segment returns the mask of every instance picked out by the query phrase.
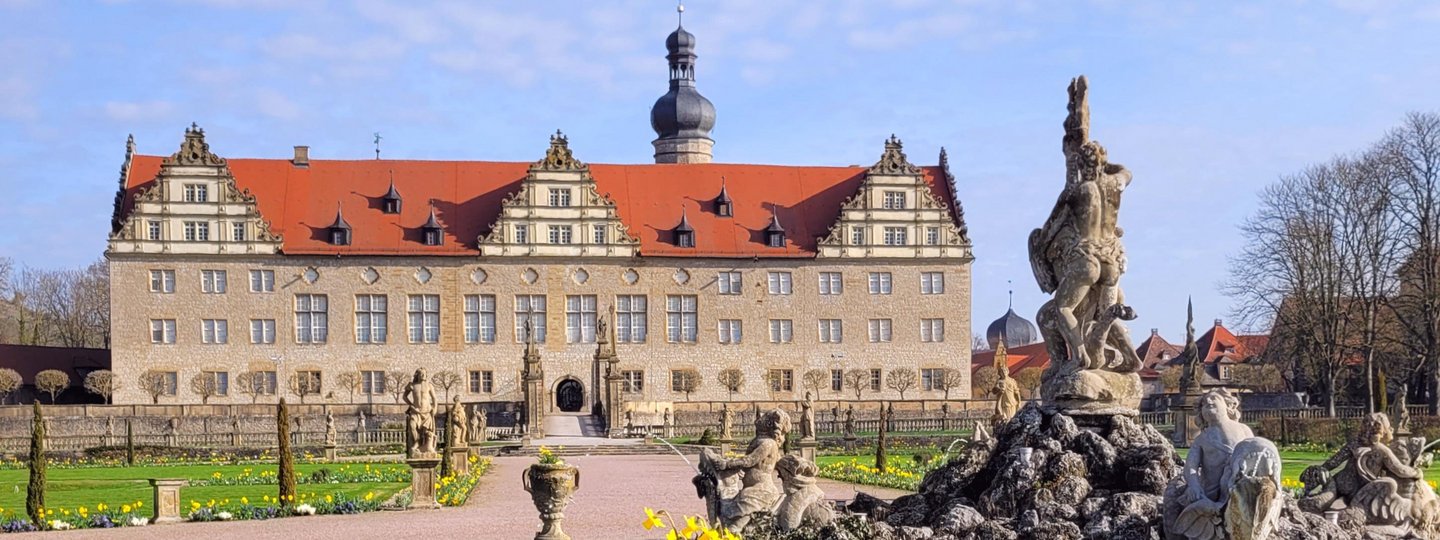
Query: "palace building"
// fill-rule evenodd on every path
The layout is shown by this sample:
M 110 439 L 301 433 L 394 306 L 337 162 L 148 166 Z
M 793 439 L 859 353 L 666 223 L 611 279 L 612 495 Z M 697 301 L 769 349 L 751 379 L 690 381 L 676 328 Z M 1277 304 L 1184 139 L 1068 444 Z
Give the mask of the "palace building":
M 943 148 L 934 166 L 913 165 L 894 135 L 877 147 L 878 160 L 870 168 L 712 163 L 715 107 L 695 89 L 695 37 L 681 27 L 668 37 L 670 89 L 652 108 L 655 164 L 585 164 L 560 132 L 537 144 L 535 162 L 310 159 L 308 147 L 296 146 L 290 158 L 221 158 L 198 126 L 186 130 L 178 151 L 167 156 L 138 154 L 133 139 L 127 146 L 109 243 L 114 371 L 122 382 L 115 403 L 245 403 L 308 395 L 307 402 L 394 402 L 395 377 L 422 367 L 455 380 L 448 392 L 467 401 L 519 401 L 527 328 L 533 335 L 552 408 L 588 411 L 599 402 L 605 372 L 596 349 L 613 347 L 626 401 L 798 399 L 817 386 L 822 400 L 900 398 L 885 381 L 893 369 L 913 370 L 917 382 L 905 399 L 939 399 L 943 369 L 961 370 L 968 380 L 949 394 L 952 399 L 969 397 L 971 244 Z M 738 390 L 721 385 L 721 371 L 742 373 Z

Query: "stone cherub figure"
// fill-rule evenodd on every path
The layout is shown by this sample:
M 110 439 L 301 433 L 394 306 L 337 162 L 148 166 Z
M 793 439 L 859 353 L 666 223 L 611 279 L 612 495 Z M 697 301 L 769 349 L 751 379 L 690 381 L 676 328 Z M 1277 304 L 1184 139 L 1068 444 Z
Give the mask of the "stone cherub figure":
M 729 530 L 738 532 L 743 531 L 755 512 L 773 511 L 781 495 L 774 483 L 775 466 L 784 455 L 782 448 L 791 428 L 790 415 L 779 408 L 762 414 L 756 424 L 756 434 L 747 447 L 745 455 L 739 458 L 726 458 L 713 449 L 707 449 L 701 454 L 699 472 L 693 481 L 702 498 L 706 500 L 714 518 L 711 522 L 717 522 Z M 740 490 L 733 496 L 725 496 L 723 492 L 727 482 L 732 481 L 739 472 Z
M 403 399 L 407 406 L 406 418 L 407 440 L 407 459 L 425 458 L 432 458 L 437 455 L 436 426 L 435 421 L 436 401 L 433 386 L 428 380 L 424 368 L 418 368 L 415 373 L 412 382 L 407 385 L 403 393 Z
M 447 431 L 447 440 L 446 445 L 447 449 L 464 447 L 468 444 L 469 438 L 467 434 L 469 423 L 464 405 L 461 403 L 460 396 L 456 395 L 453 399 L 448 420 Z
M 1281 463 L 1277 448 L 1271 441 L 1254 436 L 1251 429 L 1239 421 L 1239 400 L 1222 388 L 1206 393 L 1200 400 L 1198 408 L 1201 430 L 1192 443 L 1181 476 L 1173 480 L 1164 494 L 1163 509 L 1167 537 L 1172 540 L 1266 540 L 1275 528 L 1282 506 Z
M 1389 446 L 1394 436 L 1388 417 L 1382 413 L 1373 413 L 1364 417 L 1353 439 L 1323 464 L 1309 467 L 1301 474 L 1305 494 L 1298 503 L 1302 510 L 1317 513 L 1347 507 L 1358 510 L 1363 516 L 1367 529 L 1373 532 L 1395 536 L 1409 534 L 1423 538 L 1433 538 L 1440 523 L 1440 502 L 1433 491 L 1425 483 L 1422 470 L 1403 459 Z M 1331 476 L 1330 471 L 1337 468 L 1338 472 Z
M 792 454 L 782 457 L 775 467 L 782 484 L 783 496 L 775 510 L 776 528 L 782 532 L 788 532 L 802 526 L 822 526 L 831 523 L 835 518 L 833 508 L 825 501 L 824 492 L 820 490 L 816 484 L 819 469 L 815 463 Z
M 1043 292 L 1055 295 L 1038 310 L 1037 321 L 1053 362 L 1042 376 L 1041 393 L 1045 403 L 1065 411 L 1104 414 L 1136 409 L 1142 393 L 1138 373 L 1141 364 L 1122 321 L 1135 319 L 1134 310 L 1125 305 L 1119 281 L 1127 266 L 1118 217 L 1121 196 L 1133 177 L 1125 167 L 1108 161 L 1104 147 L 1089 138 L 1088 82 L 1082 75 L 1071 82 L 1062 149 L 1066 157 L 1066 183 L 1047 221 L 1029 236 L 1029 253 L 1037 283 Z
M 469 427 L 467 431 L 468 439 L 469 444 L 473 446 L 479 445 L 487 441 L 487 412 L 481 405 L 475 405 L 473 410 L 469 418 Z

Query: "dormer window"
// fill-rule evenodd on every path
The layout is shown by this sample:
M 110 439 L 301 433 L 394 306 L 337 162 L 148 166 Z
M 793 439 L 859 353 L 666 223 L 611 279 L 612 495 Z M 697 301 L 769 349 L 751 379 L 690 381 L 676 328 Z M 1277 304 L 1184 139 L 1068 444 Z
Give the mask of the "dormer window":
M 688 222 L 688 216 L 682 211 L 682 218 L 680 222 L 673 231 L 675 238 L 675 243 L 678 247 L 685 248 L 695 248 L 695 231 Z
M 338 246 L 346 246 L 351 244 L 351 235 L 352 231 L 350 225 L 344 220 L 342 210 L 337 206 L 337 213 L 334 222 L 327 228 L 330 244 Z
M 440 246 L 443 241 L 443 229 L 438 222 L 433 205 L 428 219 L 421 227 L 423 244 L 429 246 Z
M 778 215 L 774 214 L 772 209 L 772 219 L 770 223 L 763 231 L 765 240 L 767 247 L 776 248 L 785 248 L 785 232 L 778 219 Z
M 402 207 L 402 198 L 395 186 L 392 178 L 388 191 L 382 197 L 382 211 L 386 214 L 400 214 Z
M 733 217 L 733 202 L 729 196 L 728 191 L 722 180 L 722 187 L 720 192 L 714 201 L 715 208 L 715 212 L 718 216 L 725 217 Z

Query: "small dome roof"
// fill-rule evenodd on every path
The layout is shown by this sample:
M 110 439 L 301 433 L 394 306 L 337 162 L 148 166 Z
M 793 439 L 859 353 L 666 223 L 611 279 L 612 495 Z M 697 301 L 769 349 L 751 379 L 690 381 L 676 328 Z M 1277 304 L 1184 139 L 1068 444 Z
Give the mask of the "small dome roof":
M 700 137 L 707 138 L 716 121 L 716 111 L 714 105 L 691 86 L 672 87 L 670 91 L 658 99 L 652 108 L 651 121 L 653 129 L 660 138 L 675 137 Z
M 696 42 L 695 36 L 691 33 L 685 30 L 683 27 L 679 27 L 666 38 L 666 46 L 671 54 L 682 53 L 692 53 Z
M 987 342 L 992 350 L 1002 339 L 1007 347 L 1017 347 L 1032 344 L 1040 341 L 1038 329 L 1032 322 L 1020 316 L 1011 308 L 1001 317 L 992 322 L 987 329 L 986 336 Z

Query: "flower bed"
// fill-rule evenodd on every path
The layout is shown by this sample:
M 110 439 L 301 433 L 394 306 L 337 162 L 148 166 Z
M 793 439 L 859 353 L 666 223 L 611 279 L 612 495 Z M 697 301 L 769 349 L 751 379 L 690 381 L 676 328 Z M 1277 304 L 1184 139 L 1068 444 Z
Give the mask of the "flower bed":
M 492 463 L 491 458 L 479 458 L 473 455 L 468 458 L 470 463 L 468 473 L 458 477 L 453 474 L 441 478 L 437 481 L 436 488 L 437 502 L 443 506 L 460 506 L 464 504 L 481 476 L 487 472 Z
M 407 467 L 399 465 L 380 467 L 369 464 L 359 465 L 345 464 L 333 469 L 326 467 L 298 477 L 297 482 L 301 484 L 356 483 L 372 482 L 393 483 L 410 481 L 410 472 Z M 247 467 L 232 475 L 226 475 L 219 471 L 214 471 L 210 477 L 190 480 L 188 485 L 192 487 L 209 486 L 263 485 L 278 485 L 277 471 L 273 470 L 261 470 L 257 473 L 254 469 Z
M 340 491 L 319 496 L 313 493 L 302 493 L 298 499 L 283 502 L 277 497 L 264 496 L 261 500 L 252 502 L 247 498 L 242 498 L 238 501 L 225 500 L 202 503 L 193 499 L 190 503 L 190 511 L 186 518 L 191 521 L 216 521 L 270 519 L 282 517 L 333 514 L 356 514 L 379 509 L 383 501 L 373 492 L 368 492 L 362 497 L 350 496 Z
M 58 530 L 98 528 L 110 528 L 126 526 L 143 526 L 149 523 L 148 512 L 141 510 L 145 507 L 143 501 L 137 500 L 132 503 L 124 504 L 119 507 L 112 507 L 102 503 L 95 505 L 93 509 L 84 505 L 72 510 L 65 508 L 41 508 L 40 513 L 44 514 L 48 529 Z M 39 530 L 23 513 L 13 513 L 6 509 L 0 508 L 0 532 L 29 532 Z
M 873 458 L 869 458 L 868 464 L 860 462 L 859 458 L 830 462 L 820 467 L 819 477 L 859 484 L 887 487 L 912 491 L 916 491 L 925 474 L 943 465 L 944 459 L 940 456 L 912 458 L 908 456 L 897 456 L 888 460 L 886 469 L 883 473 L 873 466 Z

